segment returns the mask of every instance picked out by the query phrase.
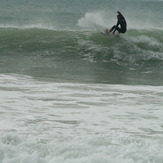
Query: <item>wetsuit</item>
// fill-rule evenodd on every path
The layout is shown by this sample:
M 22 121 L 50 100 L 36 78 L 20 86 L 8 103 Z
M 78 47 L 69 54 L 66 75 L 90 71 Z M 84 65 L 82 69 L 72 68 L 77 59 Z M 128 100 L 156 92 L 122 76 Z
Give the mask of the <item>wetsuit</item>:
M 125 19 L 121 13 L 119 12 L 118 11 L 119 16 L 118 14 L 118 19 L 117 24 L 113 26 L 110 30 L 111 33 L 113 30 L 113 34 L 116 30 L 120 33 L 125 33 L 127 29 L 127 24 Z M 120 24 L 120 28 L 118 27 Z

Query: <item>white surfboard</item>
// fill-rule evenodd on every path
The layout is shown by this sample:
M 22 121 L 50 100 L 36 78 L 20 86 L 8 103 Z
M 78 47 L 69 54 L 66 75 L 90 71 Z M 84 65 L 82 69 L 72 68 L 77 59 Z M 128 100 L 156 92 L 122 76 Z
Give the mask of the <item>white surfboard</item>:
M 95 28 L 101 33 L 108 36 L 116 36 L 120 34 L 117 32 L 116 31 L 114 35 L 112 32 L 109 32 L 110 29 L 107 27 L 106 26 L 95 23 L 94 24 Z

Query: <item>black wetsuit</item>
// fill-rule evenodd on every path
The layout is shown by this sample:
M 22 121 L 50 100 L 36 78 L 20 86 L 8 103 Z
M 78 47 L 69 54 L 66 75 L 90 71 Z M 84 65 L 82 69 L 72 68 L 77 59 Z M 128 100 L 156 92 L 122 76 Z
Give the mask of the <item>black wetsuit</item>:
M 118 18 L 117 24 L 113 26 L 110 30 L 111 33 L 113 30 L 113 34 L 116 30 L 120 33 L 125 33 L 127 29 L 127 24 L 125 19 L 121 13 L 119 13 L 120 18 Z M 120 28 L 118 27 L 120 24 Z

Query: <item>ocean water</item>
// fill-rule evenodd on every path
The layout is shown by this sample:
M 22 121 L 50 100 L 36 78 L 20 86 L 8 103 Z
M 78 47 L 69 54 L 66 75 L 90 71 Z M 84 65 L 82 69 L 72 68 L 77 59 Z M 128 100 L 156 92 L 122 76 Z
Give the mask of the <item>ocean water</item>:
M 163 1 L 159 0 L 79 0 L 29 0 L 0 0 L 0 120 L 0 163 L 163 163 L 163 157 L 163 71 Z M 117 37 L 108 37 L 103 35 L 97 31 L 93 24 L 96 23 L 110 27 L 116 23 L 116 12 L 118 9 L 126 18 L 128 26 L 128 30 L 126 34 L 122 34 Z

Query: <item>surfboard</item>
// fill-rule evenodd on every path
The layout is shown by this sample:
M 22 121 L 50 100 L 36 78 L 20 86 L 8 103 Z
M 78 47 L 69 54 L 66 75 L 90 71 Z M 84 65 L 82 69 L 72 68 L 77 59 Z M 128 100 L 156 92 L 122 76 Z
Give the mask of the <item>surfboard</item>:
M 111 32 L 108 31 L 111 30 L 107 27 L 106 26 L 94 23 L 95 28 L 102 34 L 104 35 L 111 36 L 115 36 L 119 35 L 118 32 L 114 32 L 116 33 L 114 34 Z

